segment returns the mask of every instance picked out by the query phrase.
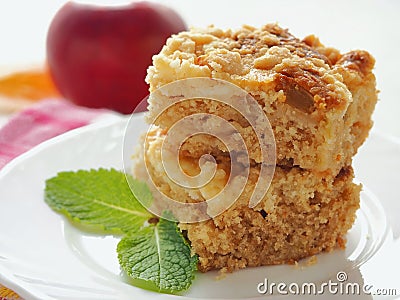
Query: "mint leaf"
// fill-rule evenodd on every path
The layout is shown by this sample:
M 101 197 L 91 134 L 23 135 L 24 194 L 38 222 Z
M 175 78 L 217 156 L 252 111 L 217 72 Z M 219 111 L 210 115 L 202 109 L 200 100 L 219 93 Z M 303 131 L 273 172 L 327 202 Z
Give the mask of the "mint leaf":
M 197 256 L 192 256 L 189 246 L 180 232 L 176 223 L 161 218 L 156 225 L 150 225 L 141 229 L 139 232 L 123 237 L 119 243 L 117 249 L 120 264 L 123 269 L 132 279 L 136 280 L 136 285 L 161 292 L 174 293 L 185 290 L 189 288 L 194 277 L 193 273 L 197 268 Z
M 162 219 L 157 219 L 143 207 L 136 197 L 146 204 L 150 204 L 152 200 L 151 192 L 146 184 L 129 177 L 129 185 L 124 174 L 113 169 L 109 170 L 100 169 L 87 171 L 82 170 L 75 172 L 61 172 L 54 177 L 46 181 L 45 194 L 45 201 L 53 209 L 66 215 L 78 224 L 94 229 L 100 229 L 108 233 L 127 233 L 118 244 L 117 251 L 121 267 L 132 279 L 137 286 L 162 292 L 175 293 L 188 289 L 194 277 L 194 272 L 197 268 L 197 256 L 191 256 L 190 248 L 179 230 L 177 223 Z M 131 191 L 130 186 L 134 191 L 135 197 Z M 173 215 L 169 215 L 170 220 Z
M 139 230 L 148 219 L 152 216 L 140 203 L 131 192 L 124 173 L 114 170 L 99 169 L 87 171 L 83 170 L 75 172 L 63 172 L 59 173 L 54 177 L 46 181 L 45 194 L 45 201 L 51 208 L 68 216 L 74 221 L 87 226 L 92 229 L 99 229 L 111 233 L 119 233 L 135 232 Z M 141 188 L 140 197 L 146 197 L 144 201 L 150 201 L 151 197 L 150 191 L 143 188 L 142 184 L 132 179 L 132 182 Z
M 140 199 L 140 203 L 144 203 L 146 207 L 150 206 L 153 200 L 153 197 L 151 192 L 147 184 L 144 182 L 139 181 L 130 176 L 127 176 L 132 191 L 133 191 L 136 198 Z

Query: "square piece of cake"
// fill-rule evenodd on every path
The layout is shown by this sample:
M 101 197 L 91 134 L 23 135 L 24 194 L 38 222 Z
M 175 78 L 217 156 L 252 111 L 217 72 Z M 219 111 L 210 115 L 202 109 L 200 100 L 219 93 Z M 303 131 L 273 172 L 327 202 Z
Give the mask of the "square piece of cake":
M 191 136 L 180 145 L 179 156 L 180 169 L 191 177 L 201 173 L 199 163 L 204 155 L 212 156 L 216 167 L 212 180 L 198 188 L 188 188 L 172 180 L 164 168 L 162 145 L 175 124 L 186 117 L 200 113 L 219 117 L 227 121 L 240 135 L 247 149 L 246 165 L 248 177 L 244 188 L 233 205 L 219 215 L 198 223 L 181 223 L 180 228 L 186 233 L 194 253 L 199 254 L 199 270 L 224 269 L 230 271 L 248 266 L 292 263 L 302 258 L 345 245 L 344 235 L 352 226 L 359 203 L 360 186 L 353 183 L 352 158 L 366 138 L 372 125 L 371 116 L 377 100 L 377 94 L 373 72 L 374 59 L 368 52 L 357 50 L 342 55 L 338 50 L 324 46 L 313 35 L 300 40 L 273 23 L 259 28 L 244 26 L 237 30 L 224 30 L 215 28 L 195 29 L 172 36 L 159 54 L 153 57 L 153 64 L 148 71 L 147 82 L 151 85 L 147 118 L 153 125 L 146 137 L 135 161 L 134 174 L 139 179 L 147 178 L 158 191 L 177 201 L 188 203 L 203 202 L 212 198 L 223 190 L 232 174 L 232 152 L 217 135 L 198 134 Z M 276 143 L 275 173 L 268 189 L 257 206 L 249 207 L 249 200 L 258 180 L 264 159 L 256 132 L 241 112 L 224 103 L 199 97 L 167 105 L 186 91 L 177 89 L 166 93 L 156 93 L 161 87 L 179 80 L 197 77 L 226 81 L 241 88 L 254 98 L 269 121 Z M 209 126 L 218 132 L 220 124 L 207 120 Z M 195 122 L 189 130 L 197 128 Z

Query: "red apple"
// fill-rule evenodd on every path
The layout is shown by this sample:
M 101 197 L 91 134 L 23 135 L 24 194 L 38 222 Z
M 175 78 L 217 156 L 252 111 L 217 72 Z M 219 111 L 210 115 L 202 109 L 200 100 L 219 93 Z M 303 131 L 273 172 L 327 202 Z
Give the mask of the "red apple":
M 55 16 L 49 28 L 47 39 L 47 60 L 51 76 L 62 95 L 73 102 L 80 105 L 97 108 L 108 108 L 124 113 L 131 113 L 139 102 L 148 94 L 148 87 L 144 80 L 147 68 L 151 63 L 152 56 L 160 51 L 167 38 L 172 34 L 182 31 L 186 29 L 185 23 L 177 13 L 168 7 L 159 4 L 147 2 L 138 2 L 123 6 L 116 7 L 96 6 L 69 2 L 61 8 Z

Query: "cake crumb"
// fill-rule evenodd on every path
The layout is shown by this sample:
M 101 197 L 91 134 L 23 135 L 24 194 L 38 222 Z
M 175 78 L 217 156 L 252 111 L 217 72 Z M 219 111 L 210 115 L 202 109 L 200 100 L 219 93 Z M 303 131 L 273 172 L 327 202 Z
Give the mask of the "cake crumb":
M 318 260 L 316 255 L 312 255 L 312 256 L 307 259 L 308 260 L 303 260 L 299 262 L 300 261 L 294 261 L 294 268 L 298 270 L 303 270 L 307 267 L 317 264 Z
M 307 259 L 306 266 L 311 266 L 317 264 L 318 260 L 316 255 L 311 256 L 308 260 Z
M 228 272 L 229 273 L 228 269 L 226 268 L 228 267 L 223 267 L 225 268 L 221 268 L 218 272 L 216 277 L 214 278 L 217 280 L 221 280 L 225 278 L 226 278 Z
M 299 269 L 300 267 L 299 263 L 297 262 L 299 261 L 295 261 L 294 263 L 294 267 L 295 269 Z

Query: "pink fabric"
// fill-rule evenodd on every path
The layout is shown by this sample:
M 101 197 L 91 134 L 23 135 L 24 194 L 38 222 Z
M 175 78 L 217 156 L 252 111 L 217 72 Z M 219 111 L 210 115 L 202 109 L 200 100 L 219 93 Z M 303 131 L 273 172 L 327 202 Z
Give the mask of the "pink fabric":
M 5 126 L 0 129 L 0 169 L 11 160 L 42 142 L 65 132 L 88 124 L 96 117 L 106 112 L 106 110 L 98 109 L 91 109 L 77 106 L 71 103 L 57 99 L 50 99 L 41 102 L 21 112 L 11 119 Z

